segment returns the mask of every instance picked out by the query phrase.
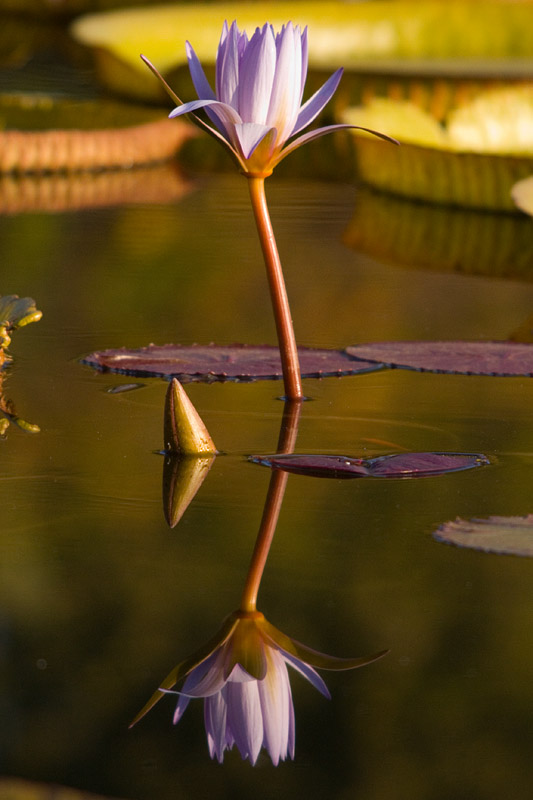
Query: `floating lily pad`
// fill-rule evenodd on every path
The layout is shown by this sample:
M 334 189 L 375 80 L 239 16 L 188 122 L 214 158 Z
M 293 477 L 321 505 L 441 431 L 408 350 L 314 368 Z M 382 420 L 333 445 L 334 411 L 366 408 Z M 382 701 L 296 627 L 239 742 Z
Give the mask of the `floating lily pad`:
M 533 344 L 512 342 L 456 341 L 404 341 L 402 342 L 387 342 L 359 345 L 346 348 L 346 352 L 353 357 L 362 359 L 365 363 L 373 361 L 382 366 L 443 373 L 508 377 L 533 377 Z
M 18 94 L 0 96 L 0 173 L 36 173 L 60 171 L 73 172 L 83 170 L 108 169 L 160 162 L 171 158 L 183 143 L 197 133 L 195 129 L 186 123 L 174 124 L 161 110 L 108 101 L 85 101 L 54 98 L 42 95 Z
M 282 377 L 281 363 L 278 348 L 273 346 L 252 346 L 240 344 L 228 346 L 208 345 L 179 346 L 170 344 L 161 346 L 153 345 L 134 350 L 122 349 L 110 349 L 89 354 L 82 359 L 83 363 L 101 370 L 131 375 L 169 378 L 176 377 L 182 382 L 193 381 L 213 382 L 218 381 L 251 381 L 265 379 L 278 379 Z M 315 378 L 351 375 L 379 369 L 381 365 L 374 363 L 365 363 L 363 359 L 353 360 L 344 351 L 298 348 L 302 376 Z
M 492 553 L 516 555 L 521 556 L 533 556 L 533 514 L 525 516 L 514 516 L 508 517 L 494 516 L 484 519 L 465 520 L 458 518 L 454 521 L 445 522 L 433 535 L 436 540 L 445 543 Z
M 431 452 L 417 452 L 415 453 L 392 454 L 369 459 L 355 458 L 347 456 L 329 455 L 281 454 L 262 456 L 253 455 L 249 457 L 252 462 L 273 468 L 281 469 L 288 472 L 326 478 L 352 478 L 371 477 L 394 478 L 411 478 L 432 476 L 469 469 L 491 463 L 483 454 Z
M 342 121 L 359 126 L 376 128 L 398 138 L 403 144 L 395 155 L 373 144 L 366 136 L 355 132 L 359 174 L 367 184 L 389 192 L 439 203 L 498 210 L 515 210 L 511 194 L 513 185 L 533 172 L 533 141 L 530 132 L 533 126 L 533 86 L 526 84 L 486 90 L 462 107 L 452 109 L 441 126 L 433 116 L 412 103 L 374 97 L 368 105 L 347 109 L 342 115 Z

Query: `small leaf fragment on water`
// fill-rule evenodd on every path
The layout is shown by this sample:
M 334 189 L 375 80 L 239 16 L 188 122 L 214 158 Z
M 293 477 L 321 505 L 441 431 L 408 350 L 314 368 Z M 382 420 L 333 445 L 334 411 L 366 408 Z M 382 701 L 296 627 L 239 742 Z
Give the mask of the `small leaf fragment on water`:
M 469 520 L 458 518 L 453 521 L 449 521 L 440 526 L 432 535 L 437 541 L 462 547 L 479 550 L 491 553 L 533 557 L 533 513 L 526 516 L 492 516 L 484 519 L 476 518 Z
M 347 347 L 346 352 L 352 357 L 378 363 L 390 368 L 400 368 L 434 372 L 501 377 L 533 377 L 533 344 L 502 341 L 400 341 L 397 342 L 379 342 Z
M 179 382 L 174 378 L 170 383 L 166 395 L 164 417 L 164 446 L 165 452 L 180 453 L 186 455 L 214 455 L 217 451 L 206 427 L 197 411 Z
M 334 455 L 280 454 L 264 456 L 250 455 L 251 462 L 290 472 L 318 477 L 335 478 L 359 478 L 363 477 L 386 478 L 409 478 L 435 476 L 490 464 L 489 460 L 484 454 L 432 452 L 413 452 L 410 453 L 393 454 L 366 459 L 354 457 Z

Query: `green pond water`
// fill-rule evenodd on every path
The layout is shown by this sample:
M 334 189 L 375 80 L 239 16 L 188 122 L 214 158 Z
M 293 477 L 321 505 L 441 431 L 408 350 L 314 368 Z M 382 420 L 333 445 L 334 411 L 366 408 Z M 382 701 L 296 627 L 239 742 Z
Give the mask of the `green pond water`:
M 179 726 L 172 727 L 174 698 L 166 698 L 131 731 L 128 725 L 173 666 L 205 642 L 238 604 L 269 483 L 270 470 L 247 462 L 246 455 L 275 451 L 283 408 L 281 382 L 187 384 L 187 390 L 221 452 L 179 525 L 171 530 L 165 522 L 162 500 L 164 381 L 95 373 L 78 360 L 95 349 L 156 343 L 276 343 L 266 280 L 243 177 L 230 174 L 180 174 L 171 168 L 144 173 L 121 193 L 138 204 L 106 200 L 100 177 L 81 176 L 69 189 L 73 197 L 95 193 L 103 205 L 51 212 L 49 199 L 65 188 L 58 179 L 0 183 L 0 293 L 34 297 L 44 319 L 12 335 L 13 363 L 2 386 L 21 417 L 40 426 L 40 433 L 28 434 L 11 425 L 0 445 L 0 768 L 3 775 L 70 786 L 108 796 L 144 800 L 300 797 L 378 800 L 486 800 L 530 798 L 533 700 L 533 561 L 448 547 L 433 540 L 432 531 L 451 518 L 533 514 L 533 379 L 433 375 L 397 370 L 303 382 L 310 401 L 303 405 L 296 451 L 364 456 L 423 450 L 480 452 L 492 459 L 490 467 L 418 480 L 329 480 L 291 475 L 259 597 L 259 607 L 275 626 L 313 648 L 340 656 L 366 655 L 387 648 L 387 657 L 356 672 L 323 673 L 333 697 L 328 701 L 295 674 L 292 682 L 297 728 L 295 760 L 273 768 L 265 752 L 253 768 L 232 751 L 221 766 L 209 760 L 200 701 L 192 702 Z M 357 187 L 347 169 L 344 182 L 317 181 L 301 161 L 297 175 L 284 166 L 266 185 L 300 345 L 335 348 L 366 341 L 413 339 L 505 339 L 531 326 L 533 283 L 523 257 L 532 246 L 531 224 L 526 218 L 469 213 L 462 229 L 475 232 L 452 240 L 456 267 L 441 271 L 434 265 L 435 243 L 417 249 L 418 264 L 405 264 L 406 236 L 398 254 L 353 243 L 353 230 L 365 218 L 364 242 L 388 242 L 390 230 L 373 230 L 366 208 L 389 202 Z M 141 387 L 121 394 L 109 390 L 137 381 Z M 426 209 L 411 205 L 413 226 Z

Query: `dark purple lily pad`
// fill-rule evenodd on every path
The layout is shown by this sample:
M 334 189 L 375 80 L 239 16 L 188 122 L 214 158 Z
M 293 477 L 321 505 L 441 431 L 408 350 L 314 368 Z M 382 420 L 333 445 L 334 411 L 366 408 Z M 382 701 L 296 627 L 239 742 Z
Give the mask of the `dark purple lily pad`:
M 533 345 L 506 341 L 434 341 L 404 341 L 375 343 L 347 347 L 346 352 L 354 358 L 361 359 L 366 363 L 370 361 L 391 368 L 401 368 L 433 372 L 508 377 L 514 376 L 533 377 Z
M 369 477 L 392 478 L 408 478 L 432 476 L 469 469 L 491 463 L 484 454 L 431 452 L 410 453 L 394 454 L 365 459 L 334 455 L 281 454 L 261 456 L 254 455 L 249 457 L 252 462 L 273 468 L 281 469 L 288 472 L 326 478 L 352 478 Z
M 533 514 L 525 516 L 514 516 L 508 517 L 494 516 L 484 519 L 475 518 L 470 520 L 465 520 L 458 518 L 454 521 L 449 521 L 440 526 L 432 535 L 437 541 L 462 547 L 470 548 L 490 553 L 504 554 L 533 557 Z
M 206 382 L 223 381 L 250 381 L 282 378 L 282 371 L 278 347 L 272 346 L 254 346 L 239 344 L 229 346 L 207 345 L 182 346 L 169 344 L 161 346 L 151 345 L 136 350 L 120 349 L 110 349 L 89 354 L 80 361 L 99 370 L 143 377 L 178 378 L 181 382 L 200 381 Z M 351 375 L 380 369 L 381 365 L 351 358 L 343 351 L 320 349 L 298 348 L 302 377 L 312 377 L 316 378 Z

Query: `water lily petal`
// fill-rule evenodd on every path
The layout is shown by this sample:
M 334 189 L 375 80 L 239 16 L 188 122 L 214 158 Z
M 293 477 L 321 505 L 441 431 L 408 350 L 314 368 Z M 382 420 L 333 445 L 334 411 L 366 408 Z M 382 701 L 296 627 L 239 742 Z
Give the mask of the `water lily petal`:
M 310 124 L 322 110 L 329 101 L 335 92 L 337 88 L 343 73 L 343 69 L 339 68 L 323 85 L 320 89 L 307 100 L 300 110 L 294 127 L 290 135 L 295 135 Z
M 216 96 L 219 97 L 219 90 L 221 81 L 222 65 L 223 64 L 229 29 L 227 21 L 226 19 L 223 24 L 216 57 L 215 82 L 215 86 Z
M 270 103 L 268 112 L 267 123 L 278 130 L 278 142 L 283 143 L 291 134 L 298 116 L 301 88 L 301 73 L 302 69 L 301 40 L 299 29 L 295 31 L 291 22 L 279 33 L 277 61 Z
M 308 29 L 306 25 L 301 35 L 301 88 L 300 92 L 299 105 L 301 105 L 307 76 L 308 64 Z
M 247 123 L 256 123 L 262 125 L 266 123 L 270 101 L 274 76 L 276 69 L 276 47 L 273 32 L 270 26 L 265 25 L 262 31 L 258 28 L 252 37 L 241 59 L 238 99 L 238 110 L 243 121 Z
M 186 45 L 186 52 L 191 78 L 199 99 L 216 99 L 216 96 L 206 77 L 200 62 L 191 44 L 187 40 Z
M 219 100 L 237 109 L 238 92 L 239 82 L 239 34 L 236 22 L 232 22 L 222 48 L 217 57 L 217 76 L 218 80 L 216 88 L 216 95 Z M 219 59 L 221 63 L 219 67 Z
M 250 122 L 246 122 L 241 124 L 236 124 L 234 128 L 238 141 L 240 149 L 245 159 L 249 159 L 252 155 L 258 146 L 270 131 L 274 131 L 274 137 L 276 133 L 275 129 L 259 124 Z
M 249 758 L 252 764 L 255 764 L 263 742 L 263 722 L 257 681 L 250 681 L 242 683 L 227 683 L 224 690 L 227 703 L 227 725 L 243 758 Z
M 240 116 L 236 110 L 231 106 L 218 100 L 204 99 L 188 102 L 176 108 L 169 114 L 169 118 L 174 118 L 184 114 L 194 112 L 202 108 L 208 108 L 216 111 L 217 115 L 224 123 L 228 127 L 242 123 Z

